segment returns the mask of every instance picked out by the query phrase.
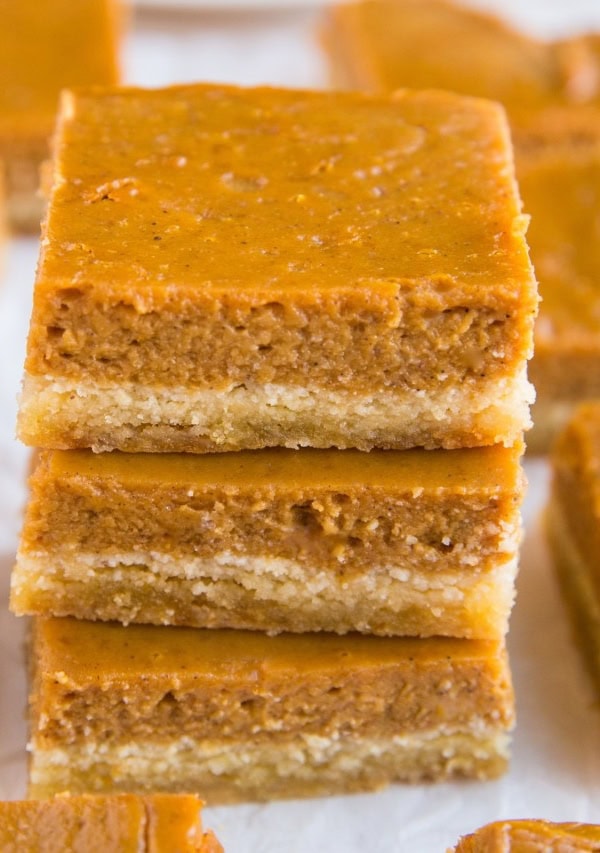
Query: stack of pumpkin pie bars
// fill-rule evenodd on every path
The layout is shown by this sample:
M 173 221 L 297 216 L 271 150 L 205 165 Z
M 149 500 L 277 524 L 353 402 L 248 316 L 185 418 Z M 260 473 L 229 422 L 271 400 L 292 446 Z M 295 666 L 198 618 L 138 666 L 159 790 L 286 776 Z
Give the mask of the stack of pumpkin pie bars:
M 37 797 L 60 791 L 195 791 L 212 803 L 369 790 L 396 781 L 494 777 L 505 769 L 514 706 L 505 643 L 517 565 L 523 480 L 520 462 L 531 394 L 526 374 L 537 302 L 504 112 L 494 103 L 433 91 L 374 96 L 196 85 L 161 90 L 101 89 L 67 92 L 62 97 L 29 340 L 18 432 L 27 444 L 39 448 L 12 587 L 12 609 L 32 616 L 30 795 Z

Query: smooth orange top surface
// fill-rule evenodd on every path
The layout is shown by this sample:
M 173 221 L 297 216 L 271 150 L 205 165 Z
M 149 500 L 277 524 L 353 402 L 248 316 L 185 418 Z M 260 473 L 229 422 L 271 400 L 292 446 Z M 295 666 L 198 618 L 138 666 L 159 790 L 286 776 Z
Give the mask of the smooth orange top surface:
M 260 680 L 264 675 L 325 671 L 350 672 L 373 667 L 397 664 L 407 666 L 414 662 L 424 665 L 450 660 L 462 663 L 485 661 L 495 668 L 501 665 L 501 647 L 497 642 L 438 638 L 427 639 L 374 637 L 355 634 L 340 636 L 332 634 L 281 634 L 271 637 L 261 632 L 138 625 L 122 625 L 66 619 L 38 619 L 36 623 L 35 640 L 36 665 L 39 675 L 60 679 L 61 683 L 100 684 L 135 678 L 148 678 L 178 675 L 186 684 L 196 676 L 217 681 Z
M 180 486 L 215 483 L 239 487 L 272 485 L 276 487 L 312 486 L 316 487 L 381 486 L 395 493 L 405 490 L 448 491 L 459 494 L 485 491 L 501 493 L 514 488 L 520 477 L 519 460 L 523 447 L 506 448 L 499 445 L 491 447 L 445 451 L 408 450 L 392 451 L 319 450 L 304 448 L 299 450 L 271 449 L 221 454 L 127 454 L 117 452 L 98 454 L 85 450 L 51 452 L 41 457 L 48 462 L 48 479 L 81 476 L 99 481 L 111 478 L 130 486 Z
M 0 0 L 0 133 L 15 135 L 42 132 L 49 135 L 52 131 L 61 89 L 67 86 L 116 83 L 118 78 L 117 45 L 120 14 L 118 0 L 6 0 Z
M 317 294 L 324 288 L 363 288 L 394 298 L 400 287 L 407 294 L 429 280 L 441 288 L 468 287 L 484 293 L 531 291 L 533 286 L 504 113 L 497 105 L 440 92 L 405 92 L 373 98 L 359 95 L 199 85 L 157 90 L 89 90 L 63 97 L 46 234 L 36 288 L 93 287 L 113 298 L 122 294 L 139 312 L 187 298 L 200 289 L 272 294 L 295 288 Z

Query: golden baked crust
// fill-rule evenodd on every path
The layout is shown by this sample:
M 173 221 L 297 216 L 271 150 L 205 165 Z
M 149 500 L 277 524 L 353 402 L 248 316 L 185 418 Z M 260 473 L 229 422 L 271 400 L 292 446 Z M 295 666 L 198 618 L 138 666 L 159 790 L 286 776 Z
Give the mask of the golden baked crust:
M 11 607 L 19 613 L 163 624 L 297 631 L 359 631 L 378 634 L 437 635 L 492 639 L 504 636 L 513 597 L 520 529 L 519 509 L 523 487 L 519 448 L 495 447 L 453 451 L 371 451 L 269 450 L 212 455 L 93 454 L 89 451 L 42 452 L 35 472 L 12 585 Z
M 118 79 L 117 48 L 122 13 L 120 0 L 47 0 L 43 4 L 33 0 L 1 0 L 0 11 L 3 25 L 0 34 L 0 158 L 5 164 L 10 223 L 16 230 L 33 231 L 39 229 L 43 203 L 37 195 L 40 165 L 48 156 L 48 141 L 53 131 L 60 90 L 67 86 L 116 83 Z
M 210 803 L 374 788 L 398 779 L 443 778 L 457 774 L 484 776 L 501 772 L 506 762 L 506 735 L 513 721 L 512 688 L 504 650 L 498 643 L 444 639 L 415 640 L 321 634 L 283 634 L 275 637 L 249 632 L 118 625 L 71 620 L 37 620 L 32 655 L 34 674 L 30 707 L 32 740 L 31 792 L 38 796 L 65 784 L 71 790 L 99 790 L 108 785 L 125 788 L 156 786 L 158 790 L 201 789 Z
M 19 431 L 26 443 L 63 448 L 91 445 L 98 449 L 207 451 L 282 444 L 350 447 L 465 446 L 514 441 L 528 422 L 525 363 L 530 353 L 537 295 L 525 241 L 504 116 L 495 105 L 442 93 L 400 92 L 388 97 L 210 86 L 187 86 L 161 90 L 94 90 L 64 96 L 56 144 L 53 188 L 36 286 Z
M 538 853 L 542 850 L 564 853 L 581 853 L 600 850 L 600 826 L 580 823 L 556 823 L 540 820 L 511 820 L 494 822 L 478 829 L 475 833 L 462 837 L 454 849 L 454 853 Z
M 578 407 L 559 436 L 551 456 L 553 475 L 547 529 L 559 578 L 571 613 L 574 630 L 589 669 L 600 691 L 600 565 L 598 561 L 600 550 L 600 403 L 588 403 Z
M 170 853 L 176 849 L 179 853 L 222 853 L 222 848 L 211 832 L 203 833 L 200 815 L 202 803 L 196 796 L 161 794 L 139 796 L 132 794 L 116 794 L 112 796 L 64 795 L 45 800 L 0 802 L 0 845 L 3 853 L 38 853 L 42 850 L 64 851 L 70 853 Z

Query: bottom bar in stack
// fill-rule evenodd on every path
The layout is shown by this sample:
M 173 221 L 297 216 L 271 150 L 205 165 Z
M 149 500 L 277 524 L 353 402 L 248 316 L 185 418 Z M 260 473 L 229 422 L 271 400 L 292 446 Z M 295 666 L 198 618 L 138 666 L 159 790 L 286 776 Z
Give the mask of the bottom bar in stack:
M 455 776 L 493 778 L 506 769 L 509 730 L 513 722 L 513 693 L 504 645 L 495 642 L 438 638 L 420 639 L 321 634 L 283 634 L 273 637 L 254 632 L 132 625 L 39 618 L 34 623 L 32 662 L 30 795 L 41 798 L 59 791 L 92 792 L 119 790 L 200 791 L 210 804 L 352 792 L 379 788 L 394 781 L 440 780 Z

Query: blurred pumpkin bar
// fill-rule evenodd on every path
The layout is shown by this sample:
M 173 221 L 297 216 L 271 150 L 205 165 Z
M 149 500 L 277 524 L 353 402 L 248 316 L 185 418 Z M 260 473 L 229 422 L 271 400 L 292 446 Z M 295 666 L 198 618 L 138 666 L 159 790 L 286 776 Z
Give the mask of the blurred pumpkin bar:
M 504 103 L 512 120 L 528 116 L 532 111 L 556 104 L 583 102 L 600 94 L 600 50 L 594 37 L 584 36 L 562 41 L 543 42 L 522 34 L 495 16 L 444 0 L 365 0 L 331 7 L 326 14 L 323 37 L 329 58 L 333 82 L 339 86 L 379 92 L 405 87 L 420 88 L 441 88 L 467 95 L 494 99 Z
M 463 837 L 450 853 L 539 853 L 543 851 L 559 853 L 586 853 L 586 851 L 600 851 L 600 826 L 580 823 L 556 823 L 540 820 L 507 820 L 492 823 L 480 828 L 474 833 Z
M 210 804 L 340 793 L 377 789 L 393 781 L 441 780 L 451 777 L 492 778 L 505 770 L 508 732 L 513 722 L 513 695 L 504 647 L 495 642 L 434 638 L 429 639 L 385 638 L 359 635 L 285 634 L 270 638 L 266 633 L 134 625 L 39 618 L 35 620 L 32 659 L 30 795 L 40 798 L 66 789 L 74 793 L 113 790 L 200 791 Z
M 542 298 L 530 374 L 538 395 L 533 412 L 534 428 L 526 441 L 530 450 L 545 452 L 576 402 L 600 396 L 600 128 L 600 34 L 587 34 L 556 42 L 540 42 L 511 29 L 498 19 L 442 0 L 369 0 L 331 8 L 326 19 L 325 40 L 336 83 L 382 93 L 401 87 L 434 86 L 501 100 L 508 111 L 514 136 L 517 172 L 526 212 L 533 217 L 528 238 Z
M 201 821 L 202 802 L 194 795 L 157 794 L 140 796 L 132 794 L 117 794 L 110 796 L 60 795 L 50 799 L 0 802 L 0 848 L 5 853 L 105 853 L 223 853 L 223 849 L 211 832 L 204 833 Z
M 35 474 L 13 581 L 12 606 L 15 612 L 130 622 L 288 631 L 358 631 L 383 635 L 446 636 L 495 639 L 504 636 L 514 595 L 522 490 L 519 448 L 494 447 L 449 451 L 358 451 L 273 449 L 232 454 L 94 454 L 90 451 L 42 452 Z
M 535 356 L 530 366 L 530 376 L 536 388 L 536 401 L 533 411 L 535 427 L 527 438 L 528 447 L 536 451 L 543 451 L 550 447 L 554 436 L 566 422 L 577 403 L 586 399 L 600 398 L 600 109 L 594 113 L 582 109 L 575 111 L 556 110 L 538 119 L 537 125 L 518 129 L 515 134 L 517 166 L 521 191 L 532 218 L 528 238 L 543 297 L 535 332 Z
M 122 13 L 117 0 L 17 0 L 0 0 L 0 19 L 2 23 L 0 34 L 0 160 L 4 161 L 10 223 L 16 230 L 37 231 L 44 207 L 38 192 L 40 164 L 49 157 L 49 140 L 53 132 L 60 92 L 65 86 L 116 83 L 118 79 L 117 52 Z
M 560 582 L 572 614 L 572 624 L 590 670 L 600 692 L 600 423 L 600 402 L 583 404 L 578 408 L 556 442 L 551 459 L 553 472 L 551 495 L 547 516 L 547 531 Z
M 55 143 L 53 186 L 36 284 L 19 431 L 25 443 L 58 449 L 86 447 L 132 451 L 226 451 L 278 445 L 355 448 L 458 447 L 518 442 L 529 421 L 526 362 L 531 353 L 537 290 L 528 256 L 507 128 L 502 110 L 492 103 L 436 92 L 380 96 L 195 85 L 160 90 L 112 89 L 65 93 Z

